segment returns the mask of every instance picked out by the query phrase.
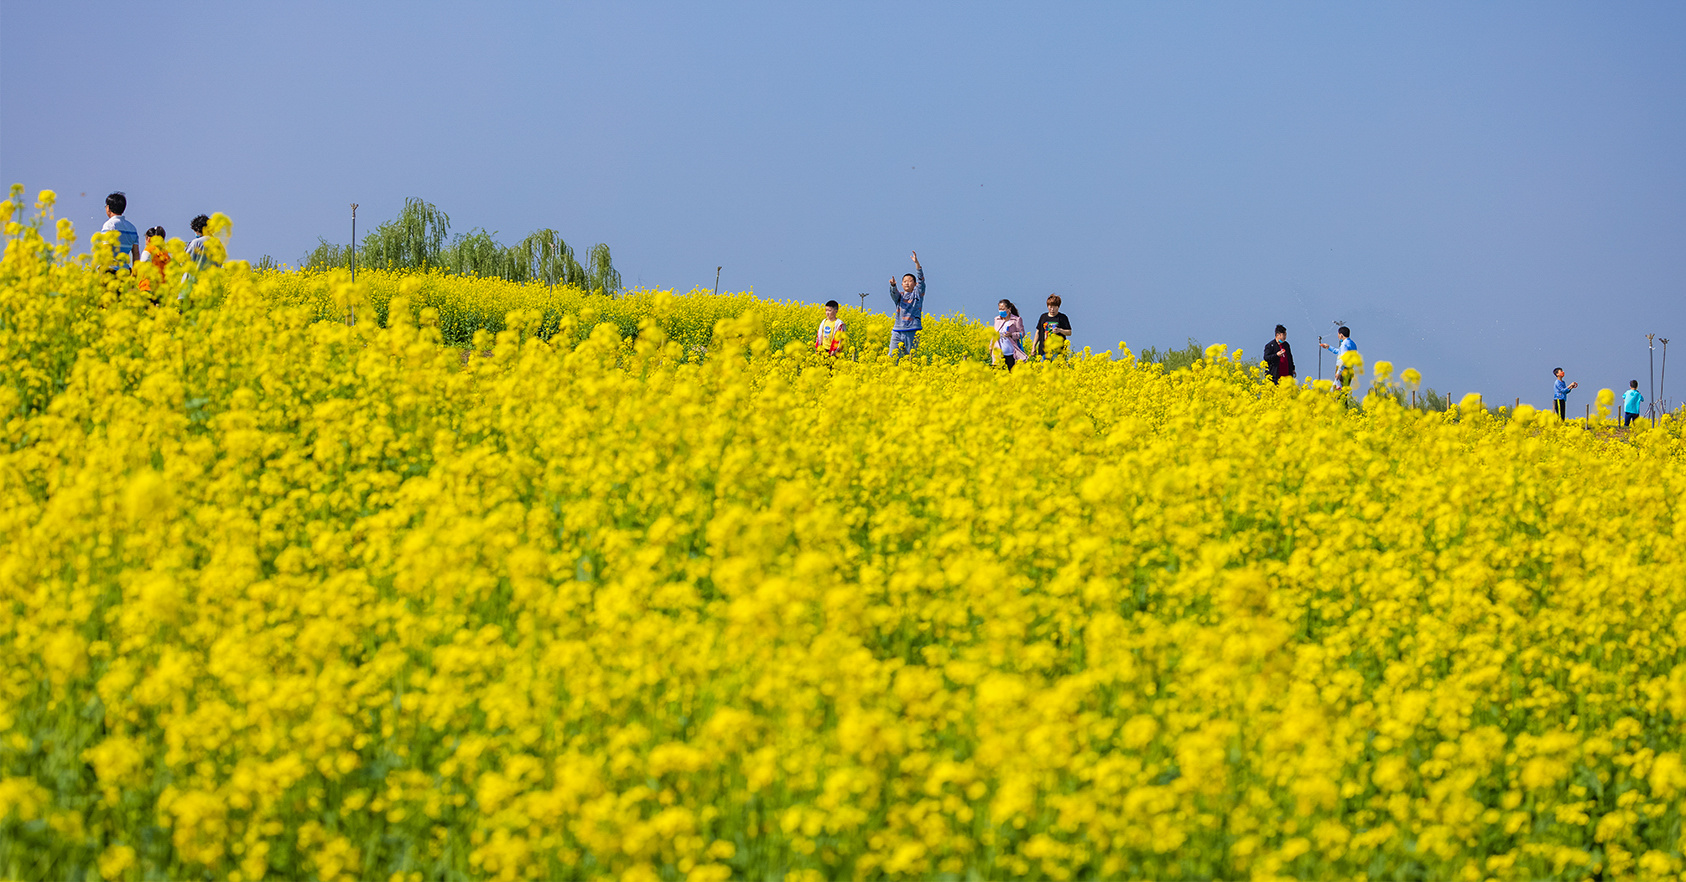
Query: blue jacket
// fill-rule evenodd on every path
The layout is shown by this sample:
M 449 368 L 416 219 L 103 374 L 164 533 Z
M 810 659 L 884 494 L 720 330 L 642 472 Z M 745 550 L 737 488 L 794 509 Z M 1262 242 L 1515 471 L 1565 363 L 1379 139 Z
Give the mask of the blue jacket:
M 1641 412 L 1640 404 L 1645 400 L 1643 396 L 1637 389 L 1628 389 L 1624 394 L 1624 412 L 1636 414 Z
M 1565 400 L 1571 390 L 1566 380 L 1562 378 L 1558 378 L 1555 382 L 1554 387 L 1554 398 L 1557 400 Z
M 922 329 L 922 304 L 926 291 L 922 268 L 916 264 L 916 284 L 912 293 L 903 293 L 899 281 L 891 281 L 891 294 L 896 306 L 895 321 L 892 330 L 899 331 L 913 331 Z

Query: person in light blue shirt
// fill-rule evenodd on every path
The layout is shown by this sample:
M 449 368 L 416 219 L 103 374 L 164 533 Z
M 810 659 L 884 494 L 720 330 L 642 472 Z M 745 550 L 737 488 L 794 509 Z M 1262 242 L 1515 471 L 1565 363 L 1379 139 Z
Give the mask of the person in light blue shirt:
M 1351 332 L 1349 328 L 1341 325 L 1338 329 L 1338 342 L 1332 348 L 1329 344 L 1320 342 L 1320 346 L 1325 349 L 1330 349 L 1336 360 L 1337 367 L 1335 381 L 1335 388 L 1340 389 L 1348 388 L 1352 381 L 1354 374 L 1353 368 L 1343 363 L 1340 357 L 1347 352 L 1358 352 L 1357 347 L 1351 339 Z
M 101 232 L 117 232 L 120 239 L 113 255 L 115 262 L 107 267 L 108 271 L 114 272 L 125 267 L 131 267 L 139 261 L 140 238 L 138 229 L 124 217 L 127 202 L 125 193 L 120 191 L 109 194 L 106 200 L 107 220 L 101 228 Z
M 1578 382 L 1567 382 L 1563 367 L 1554 368 L 1553 374 L 1556 379 L 1554 385 L 1554 408 L 1561 421 L 1566 419 L 1566 401 L 1568 393 L 1578 386 Z
M 1639 392 L 1637 380 L 1630 380 L 1630 387 L 1624 394 L 1624 415 L 1623 426 L 1625 427 L 1632 423 L 1641 414 L 1641 404 L 1644 400 L 1643 395 Z
M 917 334 L 922 328 L 922 306 L 926 288 L 923 271 L 915 251 L 911 255 L 917 273 L 903 274 L 899 288 L 895 279 L 890 278 L 890 292 L 895 305 L 895 319 L 891 335 L 889 354 L 895 355 L 899 347 L 904 353 L 912 353 L 918 346 Z
M 204 268 L 211 259 L 207 249 L 207 244 L 210 238 L 205 229 L 210 219 L 208 215 L 201 214 L 194 217 L 190 222 L 190 229 L 195 233 L 195 237 L 187 246 L 186 255 L 193 260 L 198 268 Z
M 215 242 L 207 228 L 210 221 L 210 216 L 199 214 L 190 221 L 190 226 L 196 237 L 187 245 L 186 254 L 188 261 L 187 267 L 182 277 L 183 286 L 178 295 L 178 300 L 186 299 L 188 293 L 196 282 L 198 272 L 208 266 L 218 266 L 222 264 L 219 258 L 220 250 L 212 247 Z

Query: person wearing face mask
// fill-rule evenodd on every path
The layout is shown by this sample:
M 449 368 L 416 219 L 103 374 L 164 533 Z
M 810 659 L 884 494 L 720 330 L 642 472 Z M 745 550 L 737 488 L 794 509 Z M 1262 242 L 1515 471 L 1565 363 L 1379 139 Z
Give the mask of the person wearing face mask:
M 1009 300 L 1003 299 L 998 302 L 998 314 L 994 321 L 994 325 L 997 337 L 992 346 L 992 350 L 999 352 L 1008 370 L 1012 370 L 1016 362 L 1025 359 L 1025 354 L 1021 342 L 1024 335 L 1024 326 L 1016 306 Z

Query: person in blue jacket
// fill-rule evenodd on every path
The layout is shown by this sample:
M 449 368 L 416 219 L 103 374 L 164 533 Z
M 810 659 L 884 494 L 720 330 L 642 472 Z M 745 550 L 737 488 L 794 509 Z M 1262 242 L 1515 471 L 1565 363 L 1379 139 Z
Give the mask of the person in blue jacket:
M 922 328 L 922 308 L 926 287 L 922 269 L 916 252 L 912 252 L 911 257 L 915 265 L 915 273 L 903 274 L 899 288 L 895 279 L 890 278 L 890 292 L 895 304 L 895 319 L 890 339 L 889 354 L 896 355 L 898 347 L 905 353 L 912 353 L 918 346 L 917 334 Z
M 1568 393 L 1578 387 L 1578 382 L 1567 382 L 1565 378 L 1565 370 L 1561 367 L 1556 367 L 1553 372 L 1555 378 L 1554 389 L 1554 407 L 1560 420 L 1566 420 L 1566 401 Z

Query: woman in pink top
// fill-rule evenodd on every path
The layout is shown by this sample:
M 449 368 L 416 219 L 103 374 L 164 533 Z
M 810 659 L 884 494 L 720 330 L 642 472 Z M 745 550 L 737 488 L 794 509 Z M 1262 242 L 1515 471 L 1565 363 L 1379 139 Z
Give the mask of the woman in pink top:
M 1016 362 L 1025 358 L 1025 353 L 1020 342 L 1024 334 L 1024 326 L 1016 306 L 1009 300 L 1003 299 L 998 302 L 998 314 L 994 322 L 997 338 L 992 347 L 1000 352 L 1008 370 L 1011 371 Z

